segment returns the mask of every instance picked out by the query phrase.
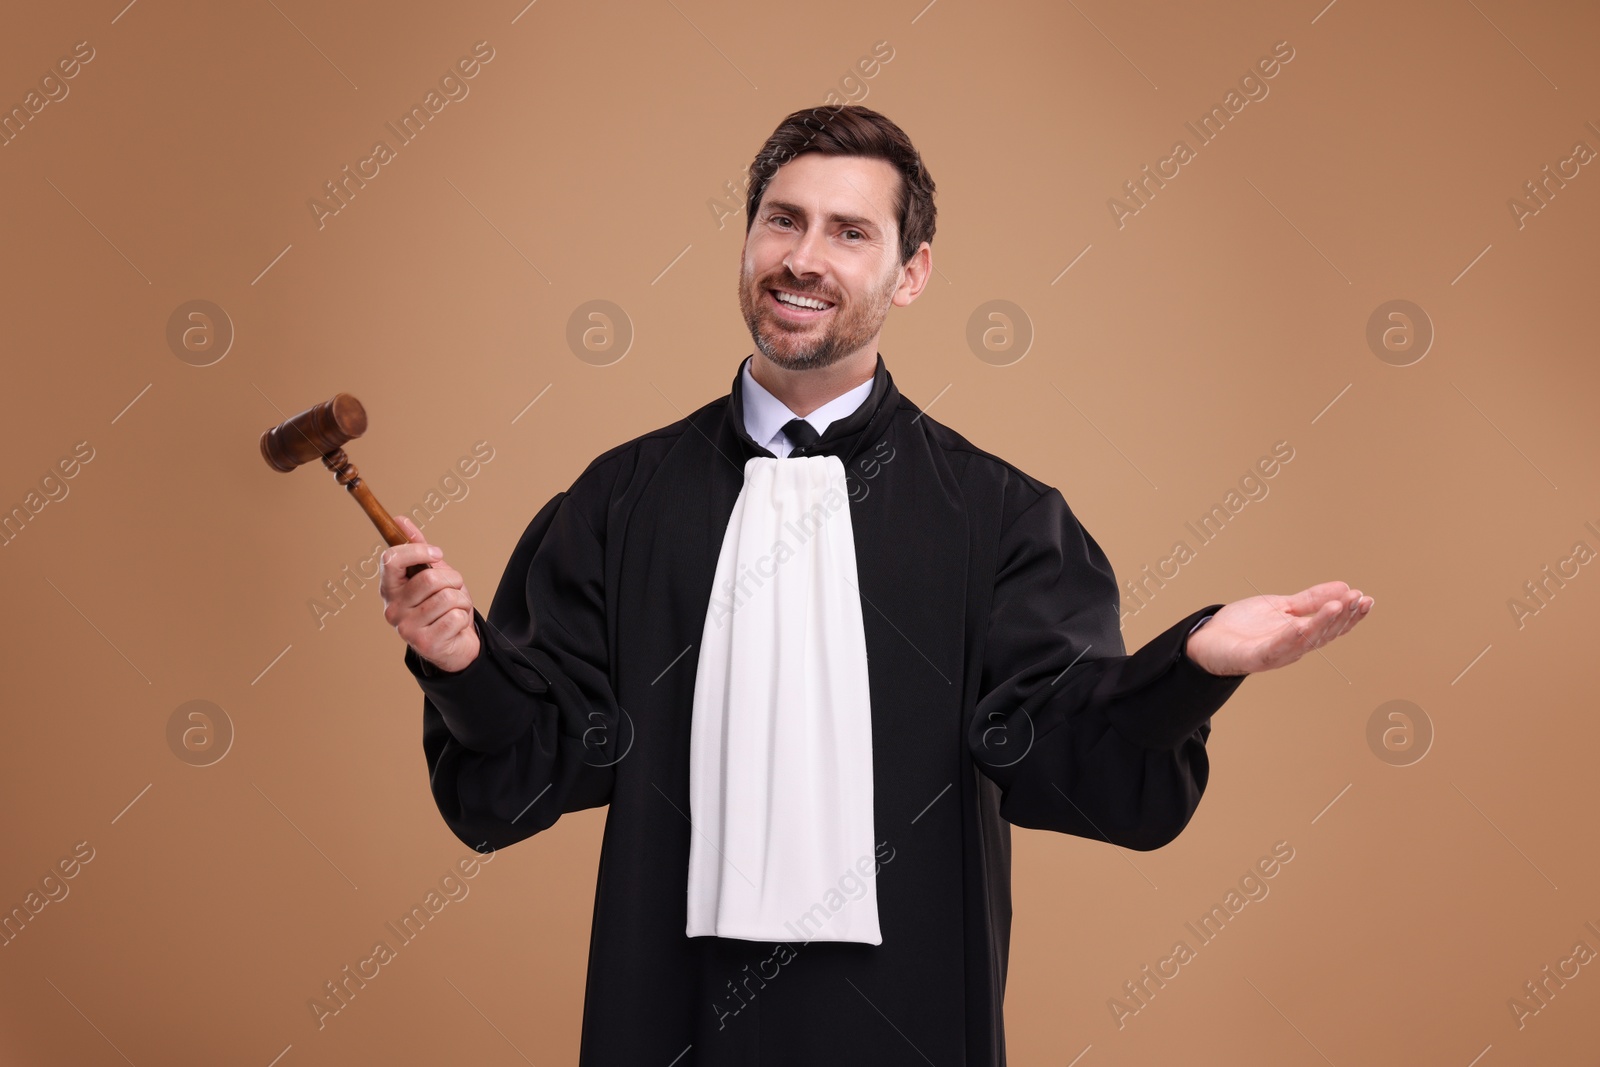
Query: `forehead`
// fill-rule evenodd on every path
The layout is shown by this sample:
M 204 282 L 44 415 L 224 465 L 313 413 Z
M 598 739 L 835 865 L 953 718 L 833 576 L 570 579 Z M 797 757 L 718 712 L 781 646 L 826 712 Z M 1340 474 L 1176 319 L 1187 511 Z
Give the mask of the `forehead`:
M 899 171 L 886 160 L 854 156 L 830 156 L 814 152 L 801 155 L 780 167 L 761 195 L 763 204 L 777 199 L 795 205 L 816 218 L 835 214 L 859 216 L 875 220 L 887 228 L 895 217 L 894 205 L 900 179 Z

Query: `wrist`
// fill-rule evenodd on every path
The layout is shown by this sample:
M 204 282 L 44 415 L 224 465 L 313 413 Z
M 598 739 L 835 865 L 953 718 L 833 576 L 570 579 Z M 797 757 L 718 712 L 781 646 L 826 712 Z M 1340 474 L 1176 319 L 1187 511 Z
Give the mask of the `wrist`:
M 1192 664 L 1209 674 L 1221 677 L 1231 676 L 1226 672 L 1215 670 L 1210 664 L 1210 658 L 1206 652 L 1206 636 L 1198 633 L 1215 615 L 1207 615 L 1196 623 L 1185 638 L 1183 646 L 1183 656 Z M 1199 654 L 1195 654 L 1198 648 Z

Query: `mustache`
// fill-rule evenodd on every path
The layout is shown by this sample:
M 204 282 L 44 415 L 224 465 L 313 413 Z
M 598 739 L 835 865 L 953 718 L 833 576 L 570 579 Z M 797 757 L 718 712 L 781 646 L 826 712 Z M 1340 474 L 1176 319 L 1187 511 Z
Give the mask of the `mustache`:
M 791 277 L 787 275 L 781 279 L 772 279 L 763 283 L 763 289 L 780 288 L 803 295 L 815 297 L 833 304 L 839 304 L 838 298 L 818 287 L 804 285 Z

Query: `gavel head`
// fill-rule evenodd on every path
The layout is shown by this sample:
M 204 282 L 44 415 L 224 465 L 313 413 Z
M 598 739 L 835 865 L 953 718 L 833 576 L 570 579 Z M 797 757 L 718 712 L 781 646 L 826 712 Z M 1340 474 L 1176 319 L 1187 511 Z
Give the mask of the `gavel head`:
M 310 408 L 263 432 L 260 439 L 260 451 L 268 465 L 281 472 L 291 471 L 298 466 L 337 451 L 347 442 L 361 436 L 367 428 L 366 412 L 360 402 L 349 393 L 339 393 L 330 400 Z

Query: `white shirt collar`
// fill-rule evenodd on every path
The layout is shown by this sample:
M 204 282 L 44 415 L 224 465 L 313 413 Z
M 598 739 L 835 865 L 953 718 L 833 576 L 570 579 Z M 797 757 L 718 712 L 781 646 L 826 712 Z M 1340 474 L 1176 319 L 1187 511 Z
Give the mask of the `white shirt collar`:
M 741 371 L 742 402 L 745 427 L 752 440 L 766 448 L 779 458 L 787 457 L 793 446 L 782 432 L 782 427 L 797 415 L 755 380 L 750 370 L 754 355 L 746 358 Z M 866 400 L 874 380 L 870 379 L 822 405 L 804 417 L 820 434 L 826 431 L 829 424 L 854 412 Z

